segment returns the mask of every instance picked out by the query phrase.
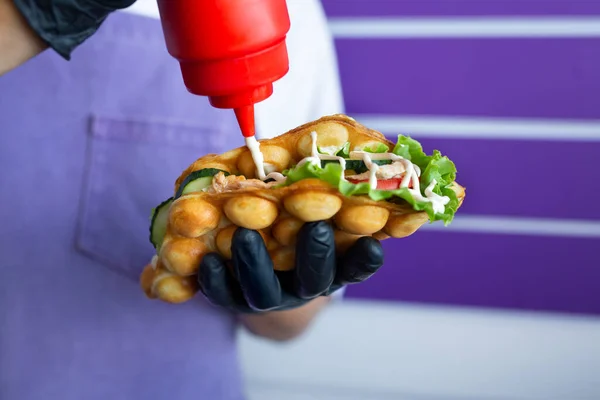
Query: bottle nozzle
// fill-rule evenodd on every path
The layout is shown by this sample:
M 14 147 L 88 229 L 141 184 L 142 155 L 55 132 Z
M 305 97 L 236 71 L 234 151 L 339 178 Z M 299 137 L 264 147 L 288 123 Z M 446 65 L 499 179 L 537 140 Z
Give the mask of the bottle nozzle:
M 244 137 L 251 137 L 255 135 L 255 124 L 254 105 L 249 105 L 236 108 L 234 110 L 239 126 Z

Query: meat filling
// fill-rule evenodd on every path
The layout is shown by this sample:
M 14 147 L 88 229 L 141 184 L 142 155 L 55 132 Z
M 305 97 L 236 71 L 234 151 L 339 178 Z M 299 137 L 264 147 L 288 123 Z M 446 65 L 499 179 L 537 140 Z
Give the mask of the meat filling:
M 379 180 L 385 180 L 395 178 L 399 178 L 403 176 L 406 171 L 404 165 L 400 162 L 394 162 L 391 164 L 379 166 L 376 172 L 376 178 Z M 369 180 L 370 176 L 370 170 L 360 174 L 350 175 L 345 178 L 358 181 Z
M 261 189 L 268 189 L 278 183 L 276 182 L 264 182 L 258 179 L 247 179 L 243 176 L 237 175 L 231 175 L 225 176 L 224 172 L 220 172 L 214 176 L 212 184 L 207 191 L 209 193 L 219 193 L 236 191 L 242 189 L 248 188 Z

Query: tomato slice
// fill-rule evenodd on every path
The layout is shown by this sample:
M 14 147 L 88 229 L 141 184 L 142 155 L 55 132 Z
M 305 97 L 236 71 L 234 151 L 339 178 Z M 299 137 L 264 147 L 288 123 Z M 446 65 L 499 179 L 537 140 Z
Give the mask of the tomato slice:
M 395 190 L 399 188 L 402 182 L 402 178 L 390 178 L 392 179 L 378 180 L 377 183 L 377 190 Z M 368 183 L 370 180 L 357 180 L 349 178 L 348 181 L 355 184 L 362 183 Z M 412 181 L 410 186 L 408 187 L 412 187 Z

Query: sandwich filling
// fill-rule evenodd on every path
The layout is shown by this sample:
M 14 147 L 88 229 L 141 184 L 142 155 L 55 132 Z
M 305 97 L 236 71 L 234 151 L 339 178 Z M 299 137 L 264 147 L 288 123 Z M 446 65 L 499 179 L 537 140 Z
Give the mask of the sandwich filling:
M 391 152 L 386 144 L 377 143 L 372 147 L 354 147 L 351 151 L 351 143 L 346 143 L 340 147 L 330 147 L 318 148 L 318 133 L 311 132 L 311 153 L 286 171 L 276 171 L 275 167 L 264 162 L 264 157 L 260 149 L 260 143 L 253 137 L 247 138 L 246 142 L 256 169 L 258 179 L 248 179 L 242 175 L 233 175 L 220 169 L 208 168 L 193 171 L 181 182 L 174 197 L 169 198 L 153 209 L 151 214 L 150 241 L 159 252 L 165 233 L 170 205 L 178 198 L 187 194 L 197 192 L 217 193 L 232 192 L 244 189 L 266 189 L 288 186 L 305 179 L 317 179 L 327 182 L 345 196 L 364 195 L 375 201 L 386 201 L 402 204 L 410 204 L 414 210 L 426 212 L 431 222 L 442 220 L 446 225 L 451 222 L 460 203 L 455 192 L 452 188 L 456 175 L 456 170 L 453 162 L 436 150 L 430 155 L 426 155 L 418 141 L 399 134 L 397 143 Z
M 439 151 L 434 151 L 433 156 L 427 156 L 418 142 L 408 137 L 400 135 L 397 143 L 391 153 L 385 144 L 371 148 L 350 151 L 350 142 L 339 148 L 333 147 L 321 148 L 317 146 L 317 132 L 311 132 L 311 153 L 292 168 L 281 172 L 266 172 L 269 166 L 264 163 L 264 158 L 260 150 L 260 144 L 254 137 L 246 138 L 246 144 L 251 153 L 256 167 L 258 178 L 269 186 L 286 186 L 303 179 L 316 178 L 327 181 L 338 188 L 343 195 L 367 195 L 375 201 L 402 199 L 408 202 L 417 210 L 425 210 L 432 221 L 443 220 L 446 224 L 451 221 L 458 206 L 458 200 L 450 186 L 455 179 L 456 171 L 454 164 L 446 157 L 442 157 Z

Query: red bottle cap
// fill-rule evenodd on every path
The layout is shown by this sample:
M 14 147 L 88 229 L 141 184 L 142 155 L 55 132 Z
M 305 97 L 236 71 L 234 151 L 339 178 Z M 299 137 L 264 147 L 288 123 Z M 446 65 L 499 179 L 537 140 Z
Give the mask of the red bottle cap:
M 273 83 L 284 76 L 290 69 L 285 39 L 290 27 L 289 16 L 285 0 L 158 0 L 164 34 L 169 53 L 179 61 L 185 85 L 190 93 L 209 97 L 210 104 L 218 108 L 234 108 L 243 136 L 254 136 L 254 104 L 264 100 L 273 93 Z

